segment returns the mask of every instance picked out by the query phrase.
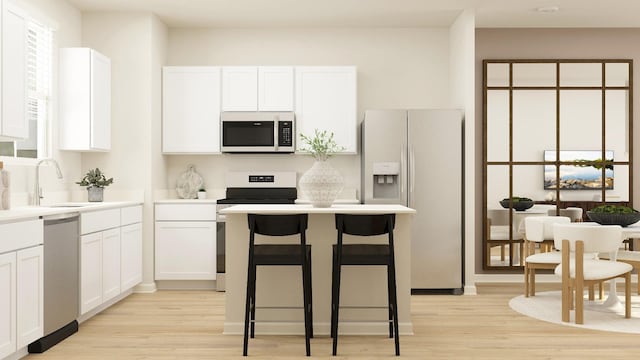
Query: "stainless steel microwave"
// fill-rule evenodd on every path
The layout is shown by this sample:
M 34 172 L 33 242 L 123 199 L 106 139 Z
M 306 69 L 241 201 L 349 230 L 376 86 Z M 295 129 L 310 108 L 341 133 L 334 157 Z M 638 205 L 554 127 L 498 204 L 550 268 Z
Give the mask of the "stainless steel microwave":
M 261 152 L 272 153 L 291 153 L 295 151 L 295 116 L 293 112 L 251 112 L 233 111 L 233 112 L 221 112 L 221 151 L 228 153 L 257 153 Z

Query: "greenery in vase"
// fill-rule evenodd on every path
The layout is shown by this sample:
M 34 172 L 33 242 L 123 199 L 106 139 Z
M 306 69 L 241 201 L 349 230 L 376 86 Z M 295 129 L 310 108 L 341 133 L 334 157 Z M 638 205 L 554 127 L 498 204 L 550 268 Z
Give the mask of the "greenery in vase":
M 342 151 L 346 148 L 337 144 L 334 139 L 334 133 L 329 133 L 325 130 L 321 131 L 315 128 L 313 136 L 307 136 L 301 133 L 300 134 L 300 138 L 303 143 L 301 150 L 309 152 L 316 160 L 323 161 L 327 160 L 332 154 Z
M 104 174 L 99 168 L 95 168 L 88 171 L 80 182 L 75 183 L 81 186 L 96 187 L 104 187 L 109 185 L 113 183 L 113 178 L 107 179 Z
M 603 205 L 596 207 L 589 211 L 596 213 L 637 213 L 638 211 L 632 208 L 626 206 L 616 205 Z
M 532 199 L 524 197 L 512 197 L 512 202 L 528 201 L 533 201 Z M 509 201 L 509 198 L 506 198 L 501 201 Z

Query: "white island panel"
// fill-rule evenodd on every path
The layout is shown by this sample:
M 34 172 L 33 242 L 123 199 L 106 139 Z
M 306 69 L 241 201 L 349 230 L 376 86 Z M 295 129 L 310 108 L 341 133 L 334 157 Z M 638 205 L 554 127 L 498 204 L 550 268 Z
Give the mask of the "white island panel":
M 415 210 L 399 205 L 344 205 L 316 209 L 310 205 L 238 205 L 221 210 L 226 216 L 226 307 L 224 334 L 243 334 L 249 234 L 247 219 L 247 213 L 266 214 L 310 214 L 307 232 L 307 243 L 312 245 L 312 281 L 314 334 L 328 335 L 330 331 L 330 313 L 332 246 L 336 241 L 335 214 L 373 214 L 396 213 L 396 226 L 394 232 L 398 302 L 399 330 L 402 335 L 413 333 L 410 315 L 410 255 L 411 223 Z M 342 271 L 341 306 L 387 306 L 386 268 L 382 266 L 365 266 L 355 267 L 345 266 Z M 302 302 L 302 284 L 301 269 L 294 267 L 258 267 L 256 300 L 258 306 L 300 306 Z M 340 323 L 340 334 L 388 334 L 387 308 L 358 310 L 341 309 L 340 316 L 341 321 L 357 321 Z M 302 309 L 273 310 L 269 309 L 257 309 L 256 320 L 278 320 L 284 323 L 256 323 L 256 333 L 261 334 L 304 334 Z M 256 243 L 281 242 L 299 243 L 298 236 L 280 237 L 264 237 L 257 234 Z M 387 243 L 387 236 L 359 237 L 345 235 L 345 242 L 364 242 Z M 377 319 L 381 322 L 370 322 Z

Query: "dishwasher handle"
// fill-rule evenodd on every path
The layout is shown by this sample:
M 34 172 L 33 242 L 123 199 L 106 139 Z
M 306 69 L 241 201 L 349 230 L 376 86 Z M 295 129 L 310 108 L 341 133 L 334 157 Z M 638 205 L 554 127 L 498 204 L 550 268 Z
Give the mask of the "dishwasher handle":
M 79 212 L 71 212 L 67 213 L 58 214 L 50 215 L 46 215 L 41 217 L 43 220 L 45 225 L 51 225 L 55 224 L 71 222 L 79 220 Z

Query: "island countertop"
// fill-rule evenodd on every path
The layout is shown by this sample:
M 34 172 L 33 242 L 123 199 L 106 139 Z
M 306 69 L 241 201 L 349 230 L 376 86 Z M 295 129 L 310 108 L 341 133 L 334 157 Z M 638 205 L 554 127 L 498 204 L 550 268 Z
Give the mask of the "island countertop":
M 309 204 L 254 204 L 250 205 L 236 205 L 219 211 L 224 214 L 244 214 L 248 213 L 265 214 L 294 214 L 298 213 L 317 214 L 381 214 L 385 213 L 406 214 L 415 214 L 415 210 L 401 205 L 389 204 L 335 204 L 330 207 L 314 207 Z

